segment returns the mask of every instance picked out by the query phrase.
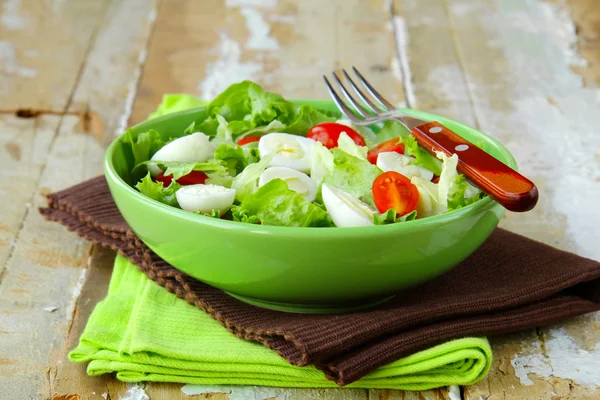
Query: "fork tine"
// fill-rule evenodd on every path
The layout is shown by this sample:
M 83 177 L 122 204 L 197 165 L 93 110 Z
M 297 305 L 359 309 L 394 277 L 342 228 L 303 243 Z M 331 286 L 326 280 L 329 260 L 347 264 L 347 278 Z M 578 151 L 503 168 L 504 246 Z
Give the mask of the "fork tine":
M 358 77 L 361 82 L 367 89 L 372 96 L 385 108 L 389 111 L 395 109 L 396 107 L 390 103 L 373 88 L 370 84 L 357 69 L 354 65 L 352 68 L 354 72 Z
M 333 88 L 329 81 L 325 75 L 322 76 L 327 86 L 327 88 L 333 100 L 343 114 L 348 118 L 353 121 L 360 121 L 360 119 L 354 114 L 352 110 L 347 107 Z
M 356 110 L 360 114 L 365 118 L 373 117 L 371 116 L 373 115 L 369 113 L 347 90 L 336 73 L 334 71 L 333 75 L 346 99 L 353 105 Z
M 354 91 L 371 109 L 374 113 L 379 114 L 383 111 L 358 87 L 346 71 L 345 69 L 341 69 L 346 79 L 348 80 Z

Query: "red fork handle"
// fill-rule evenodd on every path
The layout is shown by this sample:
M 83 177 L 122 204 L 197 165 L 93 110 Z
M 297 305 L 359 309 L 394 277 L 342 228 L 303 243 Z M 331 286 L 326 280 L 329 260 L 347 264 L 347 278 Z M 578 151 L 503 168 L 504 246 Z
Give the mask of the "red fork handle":
M 538 200 L 538 191 L 534 183 L 508 166 L 466 140 L 438 122 L 429 122 L 413 128 L 412 133 L 421 147 L 434 155 L 436 151 L 443 151 L 448 157 L 456 153 L 459 159 L 457 169 L 462 173 L 475 185 L 508 210 L 516 212 L 524 212 L 533 209 Z

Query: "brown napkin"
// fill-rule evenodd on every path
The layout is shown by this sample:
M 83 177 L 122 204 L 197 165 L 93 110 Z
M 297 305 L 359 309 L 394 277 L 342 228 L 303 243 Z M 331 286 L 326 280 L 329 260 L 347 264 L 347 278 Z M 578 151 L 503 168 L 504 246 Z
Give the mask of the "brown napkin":
M 153 280 L 186 301 L 207 312 L 230 331 L 243 339 L 257 341 L 274 350 L 294 365 L 314 364 L 325 372 L 328 378 L 341 385 L 349 384 L 378 367 L 420 350 L 454 338 L 505 333 L 549 324 L 558 320 L 600 309 L 600 263 L 559 250 L 498 228 L 479 250 L 447 274 L 421 286 L 400 294 L 390 301 L 375 308 L 353 313 L 334 315 L 293 314 L 262 309 L 244 303 L 175 269 L 146 247 L 129 228 L 114 204 L 104 177 L 100 176 L 49 196 L 49 208 L 39 209 L 47 219 L 57 221 L 94 243 L 109 247 L 125 255 Z

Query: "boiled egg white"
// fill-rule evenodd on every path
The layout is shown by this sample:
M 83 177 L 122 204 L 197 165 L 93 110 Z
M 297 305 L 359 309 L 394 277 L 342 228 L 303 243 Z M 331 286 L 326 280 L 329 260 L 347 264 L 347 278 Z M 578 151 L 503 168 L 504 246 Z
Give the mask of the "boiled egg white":
M 347 193 L 339 189 L 324 183 L 322 186 L 322 196 L 324 204 L 330 216 L 337 227 L 362 227 L 374 225 L 373 219 L 373 215 L 375 211 L 366 204 Z
M 169 161 L 192 162 L 203 162 L 211 158 L 215 149 L 208 136 L 201 132 L 198 132 L 178 138 L 167 144 L 160 149 L 152 156 L 151 160 L 169 162 Z M 147 167 L 153 177 L 160 174 L 161 170 L 157 165 L 151 165 Z
M 294 169 L 283 167 L 272 167 L 266 169 L 261 175 L 259 179 L 259 186 L 263 186 L 270 181 L 278 178 L 284 181 L 290 189 L 298 193 L 305 199 L 310 202 L 314 201 L 316 197 L 317 186 L 311 178 L 307 175 Z
M 405 176 L 410 179 L 413 177 L 419 177 L 425 180 L 429 181 L 433 178 L 434 174 L 433 172 L 414 163 L 416 159 L 411 157 L 394 152 L 383 152 L 378 154 L 376 166 L 385 172 L 390 171 L 395 171 Z
M 269 154 L 274 153 L 273 157 L 269 164 L 272 167 L 285 167 L 294 169 L 305 173 L 310 171 L 313 148 L 316 142 L 312 139 L 296 135 L 281 133 L 271 133 L 261 137 L 258 144 L 259 152 L 261 158 Z
M 180 207 L 184 210 L 192 212 L 199 211 L 203 213 L 211 213 L 212 210 L 218 210 L 222 213 L 227 212 L 232 205 L 234 201 L 236 191 L 219 185 L 209 184 L 198 184 L 183 186 L 177 190 L 175 194 Z

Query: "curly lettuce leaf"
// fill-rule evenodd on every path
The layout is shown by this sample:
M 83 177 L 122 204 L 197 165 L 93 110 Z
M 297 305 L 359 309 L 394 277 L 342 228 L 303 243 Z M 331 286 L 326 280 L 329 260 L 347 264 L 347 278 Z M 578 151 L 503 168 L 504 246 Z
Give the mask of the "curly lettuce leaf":
M 201 131 L 210 136 L 216 136 L 222 125 L 219 121 L 218 115 L 227 122 L 226 128 L 234 140 L 244 134 L 261 135 L 276 131 L 283 131 L 287 133 L 304 135 L 313 125 L 321 122 L 335 120 L 334 113 L 319 111 L 308 105 L 299 106 L 285 99 L 277 94 L 265 91 L 258 85 L 249 81 L 243 81 L 231 85 L 211 102 L 207 106 L 208 117 L 197 125 Z
M 376 177 L 383 173 L 381 169 L 365 160 L 358 158 L 347 153 L 339 148 L 334 148 L 332 151 L 334 158 L 334 166 L 332 172 L 325 177 L 324 182 L 344 191 L 367 204 L 375 209 L 372 193 L 372 184 Z
M 249 164 L 257 162 L 259 157 L 257 156 L 258 150 L 249 149 L 246 151 L 238 145 L 222 144 L 215 150 L 214 157 L 215 159 L 224 161 L 227 165 L 229 172 L 232 176 L 235 176 L 243 171 Z
M 485 193 L 469 184 L 464 175 L 460 174 L 455 179 L 453 186 L 454 188 L 453 192 L 448 196 L 448 210 L 450 211 L 458 209 L 469 205 L 485 197 Z
M 415 219 L 417 215 L 417 211 L 415 210 L 407 214 L 397 218 L 397 212 L 393 209 L 389 209 L 388 211 L 382 214 L 378 213 L 373 213 L 373 221 L 375 225 L 379 225 L 390 224 L 400 222 L 411 221 Z
M 232 207 L 232 214 L 235 221 L 251 223 L 256 223 L 260 222 L 264 225 L 290 226 L 297 227 L 324 227 L 331 226 L 331 222 L 327 213 L 323 208 L 306 200 L 296 192 L 289 189 L 287 184 L 280 179 L 274 179 L 261 187 L 254 193 L 245 198 L 240 205 Z
M 154 182 L 149 172 L 141 181 L 137 183 L 135 187 L 144 195 L 165 204 L 176 207 L 179 207 L 175 194 L 175 192 L 181 187 L 174 179 L 169 186 L 165 188 L 162 182 Z
M 164 175 L 168 176 L 172 175 L 173 179 L 176 180 L 188 174 L 193 170 L 207 173 L 207 175 L 212 174 L 228 174 L 227 162 L 220 160 L 213 160 L 198 163 L 196 162 L 164 161 L 160 161 L 150 160 L 140 163 L 134 170 L 138 169 L 144 166 L 153 165 L 157 166 L 164 171 Z
M 433 172 L 435 175 L 440 176 L 442 167 L 442 163 L 434 156 L 428 153 L 426 150 L 419 146 L 415 138 L 411 136 L 403 140 L 405 147 L 405 154 L 416 158 L 415 163 L 416 165 L 420 165 L 425 168 Z
M 150 114 L 148 119 L 152 119 L 161 116 L 172 113 L 201 107 L 206 105 L 208 102 L 192 95 L 184 94 L 164 94 L 161 103 L 154 113 Z
M 402 124 L 396 121 L 391 120 L 385 122 L 380 130 L 376 134 L 376 142 L 377 144 L 391 139 L 400 138 L 403 143 L 405 141 L 412 136 L 411 135 L 410 131 Z
M 249 165 L 238 175 L 234 178 L 231 187 L 236 190 L 235 199 L 240 202 L 257 191 L 258 189 L 258 182 L 261 175 L 267 167 L 273 156 L 273 153 L 264 157 L 259 161 Z
M 131 129 L 130 129 L 125 132 L 122 140 L 124 143 L 129 144 L 133 154 L 134 160 L 134 166 L 150 159 L 159 149 L 163 147 L 166 143 L 160 136 L 158 132 L 152 129 L 147 132 L 140 133 L 134 140 Z
M 359 158 L 363 160 L 367 160 L 368 147 L 364 146 L 359 146 L 350 138 L 346 132 L 342 132 L 338 139 L 338 148 L 355 157 Z

